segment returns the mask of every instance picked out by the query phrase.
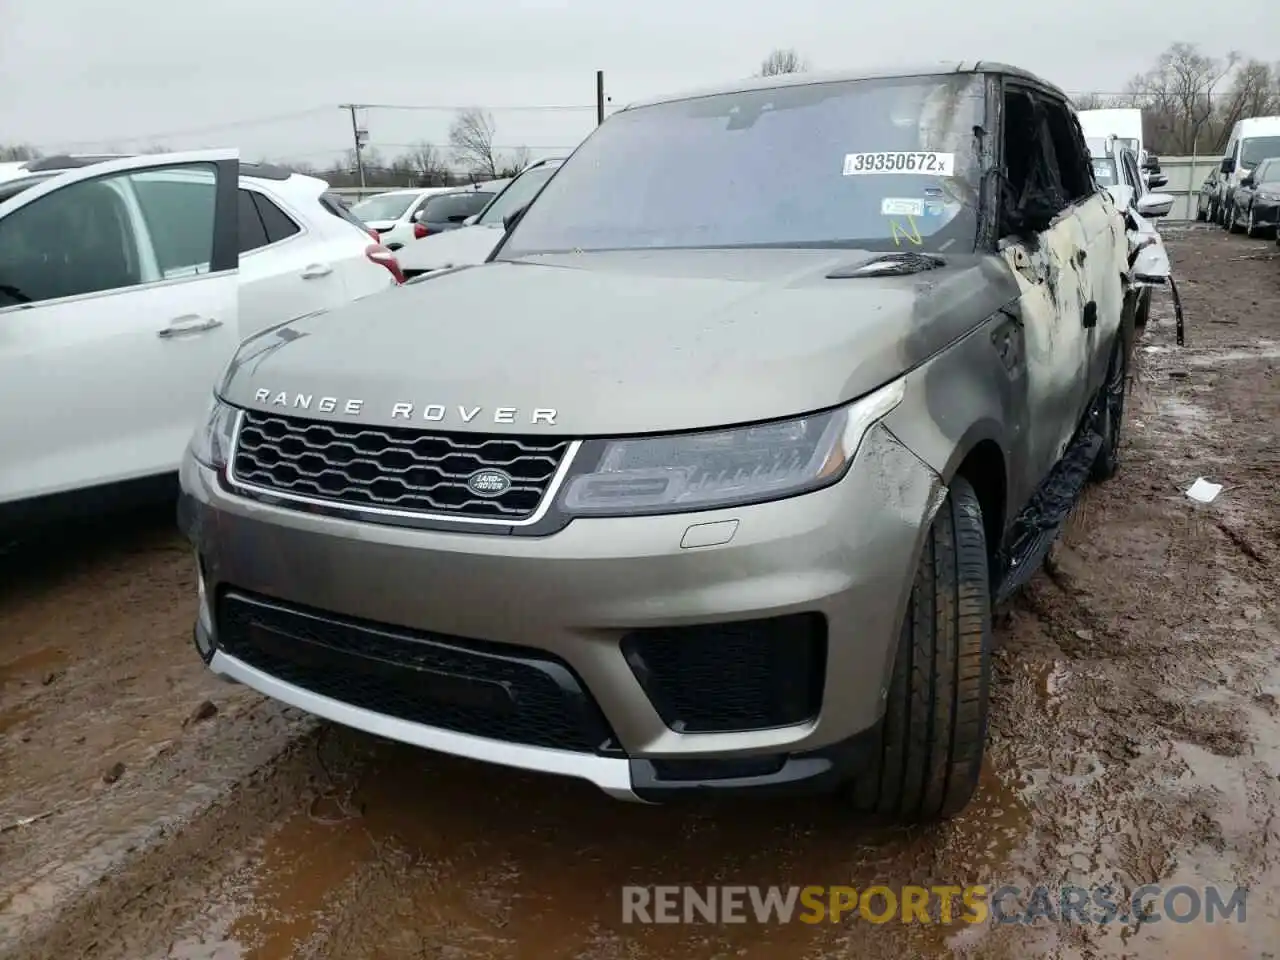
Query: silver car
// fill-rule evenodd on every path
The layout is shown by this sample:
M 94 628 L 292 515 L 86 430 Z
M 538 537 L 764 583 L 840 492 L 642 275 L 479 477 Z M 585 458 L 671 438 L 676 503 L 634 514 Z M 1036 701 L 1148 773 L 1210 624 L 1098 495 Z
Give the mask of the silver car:
M 650 802 L 715 791 L 835 791 L 855 808 L 915 821 L 949 816 L 967 804 L 978 778 L 987 726 L 992 607 L 1036 569 L 1086 481 L 1116 472 L 1130 330 L 1122 282 L 1127 269 L 1123 221 L 1109 193 L 1098 188 L 1076 117 L 1062 91 L 1013 66 L 979 63 L 878 74 L 773 77 L 636 104 L 609 117 L 568 159 L 484 264 L 448 270 L 331 312 L 288 323 L 245 343 L 222 381 L 183 468 L 180 520 L 197 549 L 201 593 L 195 645 L 214 671 L 321 717 L 428 749 L 587 780 L 617 797 Z

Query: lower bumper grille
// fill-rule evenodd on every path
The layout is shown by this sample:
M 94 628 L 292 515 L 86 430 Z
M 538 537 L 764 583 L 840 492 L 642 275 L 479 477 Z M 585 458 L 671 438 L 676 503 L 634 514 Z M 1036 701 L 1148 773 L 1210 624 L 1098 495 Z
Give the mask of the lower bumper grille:
M 568 665 L 550 655 L 512 647 L 390 627 L 305 610 L 232 591 L 218 603 L 218 646 L 222 651 L 278 679 L 333 699 L 402 720 L 508 742 L 580 752 L 622 754 L 615 738 L 597 704 Z
M 739 732 L 803 724 L 819 715 L 825 676 L 827 638 L 825 616 L 813 613 L 747 621 L 636 631 L 622 638 L 622 652 L 664 722 L 679 733 Z

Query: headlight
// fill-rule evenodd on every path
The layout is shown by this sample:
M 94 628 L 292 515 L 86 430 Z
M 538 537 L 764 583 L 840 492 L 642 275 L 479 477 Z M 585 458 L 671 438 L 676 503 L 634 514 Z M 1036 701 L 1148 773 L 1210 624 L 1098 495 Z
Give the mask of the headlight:
M 906 390 L 901 378 L 844 407 L 790 420 L 718 431 L 584 443 L 582 455 L 598 454 L 590 471 L 574 477 L 564 488 L 560 506 L 568 513 L 581 516 L 656 514 L 711 509 L 776 499 L 810 491 L 835 483 L 846 473 L 868 429 L 900 403 Z
M 190 442 L 190 450 L 195 459 L 206 466 L 216 469 L 222 469 L 227 464 L 236 417 L 237 410 L 223 403 L 215 397 L 206 415 L 198 426 Z

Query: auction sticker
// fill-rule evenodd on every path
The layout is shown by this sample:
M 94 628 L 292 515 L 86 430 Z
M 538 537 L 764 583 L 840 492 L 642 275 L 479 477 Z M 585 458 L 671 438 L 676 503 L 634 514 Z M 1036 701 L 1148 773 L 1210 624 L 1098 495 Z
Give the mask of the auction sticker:
M 925 216 L 926 205 L 924 199 L 886 197 L 882 199 L 880 212 L 882 216 Z
M 843 164 L 843 175 L 904 174 L 917 174 L 944 177 L 954 176 L 955 155 L 951 153 L 929 152 L 865 152 L 846 154 Z

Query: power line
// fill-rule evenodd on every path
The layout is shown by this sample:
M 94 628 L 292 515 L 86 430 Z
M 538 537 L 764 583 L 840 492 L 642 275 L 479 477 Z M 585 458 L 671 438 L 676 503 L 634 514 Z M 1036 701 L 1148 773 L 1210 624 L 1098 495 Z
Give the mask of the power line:
M 124 144 L 201 135 L 241 129 L 308 117 L 328 112 L 333 108 L 326 106 L 318 106 L 305 109 L 210 125 L 121 136 L 112 136 L 89 140 L 56 142 L 42 145 L 45 150 L 71 151 L 117 143 Z M 595 104 L 472 105 L 434 105 L 359 103 L 350 105 L 360 109 L 451 112 L 477 108 L 490 113 L 522 112 L 579 112 L 596 110 Z
M 371 141 L 363 146 L 363 150 L 376 149 L 393 149 L 410 150 L 428 147 L 444 151 L 453 151 L 453 145 L 445 143 L 392 143 Z M 535 152 L 542 151 L 572 151 L 579 145 L 495 144 L 493 149 L 499 151 L 514 151 L 524 149 Z M 299 151 L 289 151 L 280 155 L 299 159 L 307 157 L 343 154 L 352 151 L 352 146 L 319 148 Z
M 330 111 L 329 107 L 314 107 L 309 109 L 195 128 L 190 128 L 124 137 L 119 136 L 100 139 L 58 143 L 47 145 L 46 149 L 59 149 L 68 150 L 117 142 L 128 143 L 149 140 L 159 140 L 171 137 L 182 137 L 262 125 L 309 116 Z

